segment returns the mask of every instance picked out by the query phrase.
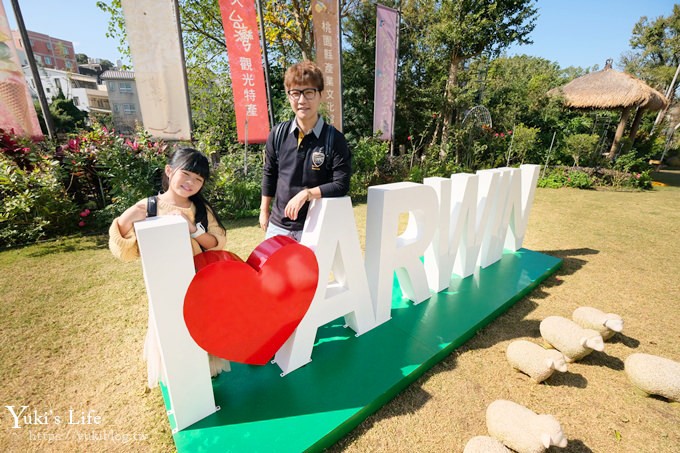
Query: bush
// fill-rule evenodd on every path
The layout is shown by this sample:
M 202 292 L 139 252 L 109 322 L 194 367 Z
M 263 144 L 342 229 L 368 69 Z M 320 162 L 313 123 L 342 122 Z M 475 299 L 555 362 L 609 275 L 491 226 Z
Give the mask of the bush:
M 45 237 L 74 231 L 79 221 L 75 205 L 70 200 L 60 180 L 58 163 L 41 153 L 38 145 L 18 138 L 11 132 L 0 130 L 0 200 L 4 200 L 0 206 L 0 246 L 4 247 L 36 241 Z
M 538 180 L 538 187 L 549 188 L 554 188 L 569 187 L 583 189 L 589 189 L 593 187 L 595 179 L 583 171 L 561 168 L 553 168 L 555 169 L 548 170 L 544 176 Z
M 381 175 L 381 171 L 389 158 L 388 154 L 389 150 L 388 143 L 376 137 L 364 137 L 359 139 L 355 146 L 350 149 L 352 156 L 352 173 L 350 183 L 350 191 L 349 195 L 354 199 L 364 199 L 367 195 L 368 186 L 377 184 Z
M 512 133 L 514 134 L 508 149 L 506 165 L 509 166 L 512 162 L 519 163 L 524 163 L 526 158 L 531 156 L 536 146 L 537 138 L 540 129 L 526 126 L 521 123 L 516 125 Z
M 234 153 L 223 156 L 221 162 L 214 170 L 210 180 L 205 189 L 205 196 L 221 218 L 228 219 L 255 216 L 259 214 L 259 210 L 261 198 L 262 168 L 262 155 L 258 152 L 249 152 L 247 159 L 247 173 L 245 173 L 243 156 Z
M 162 142 L 153 141 L 149 135 L 141 129 L 137 130 L 131 141 L 100 125 L 95 125 L 92 130 L 71 138 L 65 148 L 61 166 L 66 174 L 68 192 L 82 209 L 90 209 L 94 216 L 86 222 L 88 229 L 100 230 L 106 227 L 113 219 L 139 200 L 159 192 L 161 188 L 162 172 L 167 159 L 165 153 L 167 146 Z

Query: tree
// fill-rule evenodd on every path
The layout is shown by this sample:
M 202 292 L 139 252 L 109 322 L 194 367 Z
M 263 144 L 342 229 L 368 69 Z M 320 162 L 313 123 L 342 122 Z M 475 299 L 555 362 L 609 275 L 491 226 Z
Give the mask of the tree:
M 473 0 L 464 0 L 455 2 L 444 2 L 435 6 L 427 32 L 423 38 L 447 66 L 446 82 L 442 98 L 441 139 L 441 154 L 446 155 L 449 135 L 458 113 L 457 98 L 460 94 L 459 73 L 465 62 L 484 53 L 492 57 L 497 55 L 512 43 L 527 44 L 531 42 L 527 37 L 534 28 L 537 15 L 537 11 L 531 0 L 500 0 L 492 2 L 480 2 Z M 406 2 L 414 5 L 420 5 L 424 2 Z
M 76 60 L 78 64 L 88 64 L 89 60 L 89 58 L 86 54 L 82 53 L 77 53 L 76 56 Z
M 59 91 L 58 95 L 53 99 L 49 106 L 50 113 L 57 133 L 69 133 L 74 132 L 85 126 L 88 116 L 87 112 L 79 110 L 74 104 L 72 99 L 66 99 L 63 92 Z M 47 129 L 44 123 L 42 112 L 38 103 L 35 106 L 43 132 L 47 134 Z
M 645 16 L 641 17 L 634 27 L 630 43 L 633 50 L 621 59 L 626 71 L 634 74 L 667 95 L 669 99 L 669 107 L 676 95 L 678 85 L 670 86 L 677 82 L 675 75 L 680 68 L 680 5 L 675 4 L 673 8 L 673 13 L 668 17 L 660 17 L 652 21 Z M 655 125 L 659 123 L 665 114 L 667 108 L 659 113 Z
M 626 70 L 645 80 L 651 85 L 663 91 L 668 87 L 680 60 L 680 5 L 674 5 L 672 16 L 666 17 L 660 17 L 651 21 L 645 16 L 641 17 L 639 21 L 634 26 L 630 43 L 633 53 L 626 56 L 622 61 Z
M 582 163 L 582 159 L 586 159 L 592 156 L 596 151 L 596 147 L 599 139 L 597 135 L 585 134 L 576 134 L 565 137 L 564 144 L 567 153 L 574 159 L 574 166 L 578 166 Z
M 109 70 L 115 67 L 115 65 L 110 61 L 106 59 L 102 59 L 100 62 L 100 67 L 101 65 L 102 72 L 105 71 Z

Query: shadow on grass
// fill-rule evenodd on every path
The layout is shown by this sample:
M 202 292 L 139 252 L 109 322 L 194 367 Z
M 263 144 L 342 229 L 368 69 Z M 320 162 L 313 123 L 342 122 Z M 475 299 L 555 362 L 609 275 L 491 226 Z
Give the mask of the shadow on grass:
M 568 439 L 568 444 L 566 448 L 557 450 L 554 451 L 559 451 L 563 453 L 591 453 L 594 451 L 588 447 L 582 440 L 578 439 Z
M 67 253 L 83 251 L 104 249 L 108 247 L 108 235 L 99 235 L 95 236 L 75 236 L 65 237 L 25 246 L 26 256 L 33 258 L 37 258 L 60 253 Z
M 573 373 L 568 371 L 563 373 L 559 372 L 555 372 L 551 377 L 544 381 L 545 384 L 552 387 L 562 386 L 567 387 L 582 388 L 586 388 L 588 383 L 587 379 L 582 375 L 577 373 Z
M 640 345 L 640 341 L 634 338 L 627 336 L 622 333 L 617 333 L 608 341 L 611 343 L 620 343 L 630 348 L 635 349 Z
M 612 356 L 604 352 L 593 351 L 593 352 L 579 361 L 581 363 L 587 365 L 604 366 L 616 371 L 624 371 L 624 362 L 620 358 Z
M 595 250 L 590 248 L 578 248 L 580 249 L 557 250 L 539 251 L 542 253 L 562 259 L 563 263 L 561 267 L 555 275 L 572 275 L 583 267 L 588 261 L 587 259 L 579 258 L 580 257 L 599 254 L 599 250 Z M 550 284 L 556 280 L 553 278 L 549 278 L 544 281 L 541 286 L 557 286 L 554 284 Z M 560 280 L 557 284 L 561 284 Z

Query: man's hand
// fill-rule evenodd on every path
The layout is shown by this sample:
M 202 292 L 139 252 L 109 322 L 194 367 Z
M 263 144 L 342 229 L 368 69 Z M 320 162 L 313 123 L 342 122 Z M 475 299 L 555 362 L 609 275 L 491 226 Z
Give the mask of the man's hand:
M 296 220 L 299 212 L 306 202 L 310 201 L 310 191 L 305 188 L 297 194 L 289 201 L 284 210 L 285 216 L 292 220 Z
M 262 210 L 261 209 L 259 216 L 259 220 L 260 226 L 263 231 L 266 231 L 268 227 L 269 219 L 270 215 L 268 211 Z

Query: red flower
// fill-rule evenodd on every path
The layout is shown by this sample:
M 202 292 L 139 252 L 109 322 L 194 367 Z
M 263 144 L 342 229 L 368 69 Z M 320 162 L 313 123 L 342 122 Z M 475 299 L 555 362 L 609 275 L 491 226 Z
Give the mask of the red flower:
M 91 211 L 90 210 L 86 208 L 84 211 L 86 214 L 87 215 L 89 215 Z
M 76 151 L 79 149 L 80 145 L 80 139 L 78 138 L 73 138 L 75 139 L 70 139 L 68 142 L 68 146 L 71 150 Z
M 83 227 L 87 224 L 85 222 L 81 220 L 78 224 L 79 227 Z
M 502 139 L 503 138 L 505 137 L 505 134 L 501 132 L 499 135 Z
M 410 134 L 407 138 L 408 141 L 411 141 L 412 140 L 412 136 Z

